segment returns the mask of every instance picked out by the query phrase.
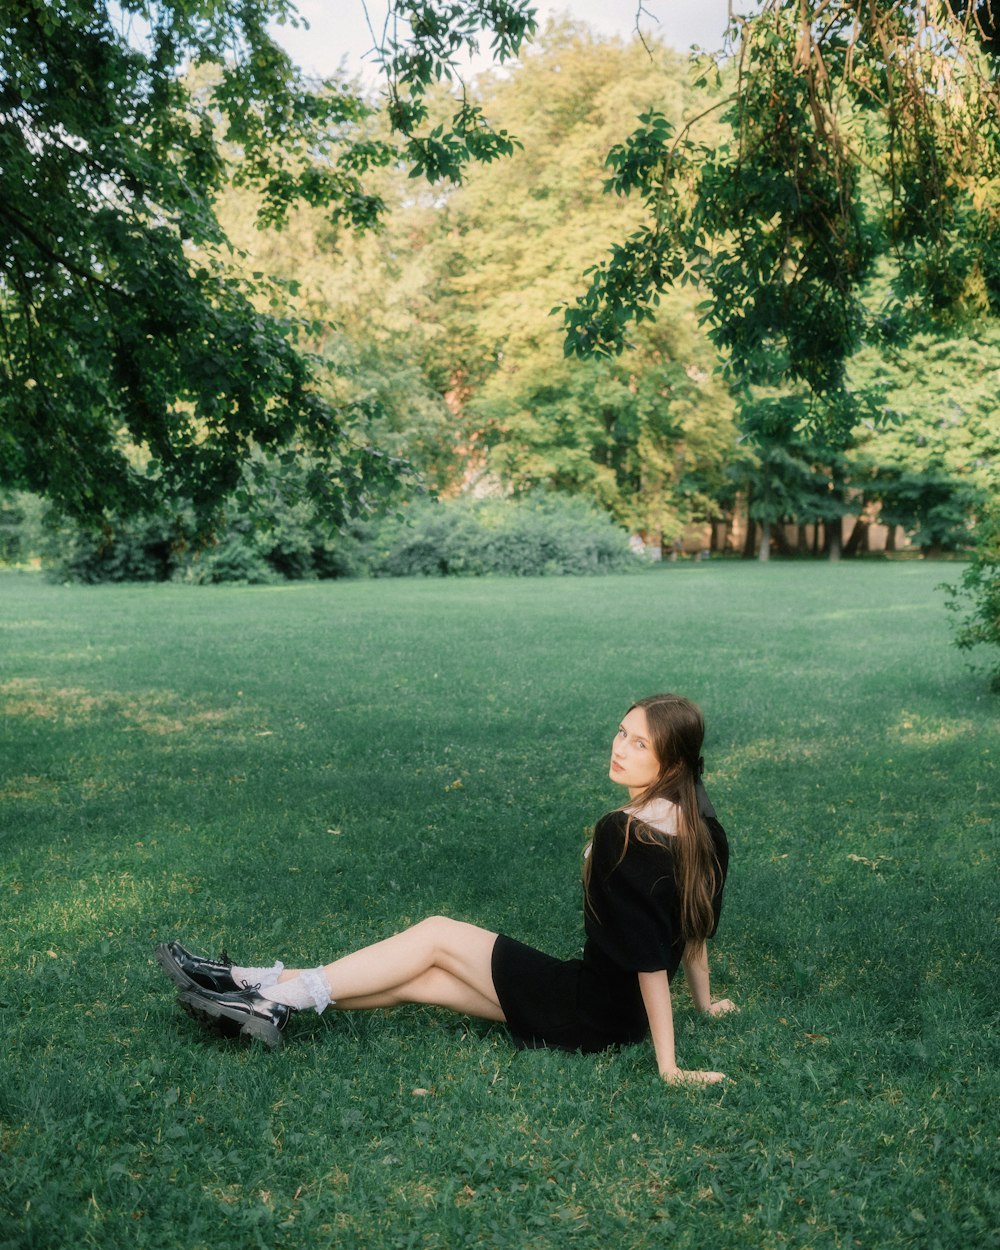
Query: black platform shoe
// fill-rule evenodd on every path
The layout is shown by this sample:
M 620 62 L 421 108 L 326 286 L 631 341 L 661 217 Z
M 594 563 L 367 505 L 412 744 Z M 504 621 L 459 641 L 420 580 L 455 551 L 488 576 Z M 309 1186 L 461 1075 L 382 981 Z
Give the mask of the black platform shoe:
M 231 965 L 224 953 L 217 962 L 192 954 L 176 941 L 156 946 L 155 956 L 162 969 L 181 990 L 205 989 L 215 993 L 224 993 L 250 988 L 237 985 L 232 976 Z
M 196 988 L 182 990 L 177 997 L 186 1012 L 211 1028 L 229 1033 L 237 1032 L 252 1038 L 257 1038 L 273 1050 L 282 1044 L 281 1034 L 292 1013 L 292 1007 L 265 999 L 253 989 L 218 994 Z

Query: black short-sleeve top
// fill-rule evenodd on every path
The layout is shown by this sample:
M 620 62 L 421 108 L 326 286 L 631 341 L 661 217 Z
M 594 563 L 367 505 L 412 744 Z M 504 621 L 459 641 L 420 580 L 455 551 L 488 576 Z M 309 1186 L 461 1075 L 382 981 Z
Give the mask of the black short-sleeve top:
M 607 966 L 608 962 L 629 973 L 666 970 L 671 980 L 679 966 L 685 948 L 680 926 L 680 905 L 671 846 L 673 835 L 652 831 L 653 842 L 636 837 L 636 819 L 621 809 L 606 814 L 596 825 L 592 844 L 588 896 L 585 903 L 585 927 L 587 938 L 584 961 Z M 703 808 L 702 814 L 711 836 L 718 868 L 713 902 L 714 920 L 711 937 L 717 931 L 729 858 L 726 833 L 714 814 L 708 815 Z M 632 824 L 626 844 L 626 830 L 630 819 Z M 649 838 L 648 826 L 642 836 Z

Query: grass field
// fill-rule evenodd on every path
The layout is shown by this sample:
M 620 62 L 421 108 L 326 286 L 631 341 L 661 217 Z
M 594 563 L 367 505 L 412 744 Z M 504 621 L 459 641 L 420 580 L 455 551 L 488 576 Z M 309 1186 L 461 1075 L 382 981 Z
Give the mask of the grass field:
M 951 648 L 939 583 L 953 568 L 913 564 L 696 565 L 608 579 L 304 584 L 272 588 L 61 588 L 24 574 L 0 576 L 2 1004 L 0 1015 L 0 1247 L 457 1248 L 552 1249 L 998 1247 L 997 919 L 998 703 Z M 705 1022 L 677 995 L 678 1054 L 683 1066 L 722 1068 L 732 1083 L 699 1091 L 663 1085 L 647 1045 L 594 1057 L 514 1050 L 503 1029 L 416 1007 L 363 1016 L 296 1016 L 281 1052 L 214 1041 L 181 1013 L 151 954 L 155 941 L 178 937 L 196 949 L 314 964 L 436 911 L 501 929 L 561 956 L 581 946 L 579 863 L 587 826 L 620 796 L 605 778 L 610 735 L 631 698 L 666 687 L 695 697 L 707 714 L 707 784 L 732 841 L 727 907 L 712 952 L 714 990 L 741 1003 L 741 1014 Z

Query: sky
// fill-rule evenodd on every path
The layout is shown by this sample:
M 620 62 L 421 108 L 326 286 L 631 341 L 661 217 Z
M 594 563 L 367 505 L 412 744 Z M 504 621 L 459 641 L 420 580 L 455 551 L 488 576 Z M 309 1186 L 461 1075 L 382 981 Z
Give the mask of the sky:
M 325 76 L 335 73 L 343 62 L 349 74 L 364 72 L 364 56 L 372 44 L 362 0 L 297 0 L 298 13 L 308 21 L 310 29 L 274 28 L 273 34 L 306 73 Z M 721 48 L 726 27 L 729 0 L 642 0 L 640 27 L 679 51 L 686 51 L 694 44 L 712 52 Z M 532 0 L 542 27 L 549 16 L 566 14 L 587 24 L 598 34 L 629 39 L 635 30 L 637 0 Z M 368 11 L 374 16 L 384 11 L 384 0 L 369 0 Z

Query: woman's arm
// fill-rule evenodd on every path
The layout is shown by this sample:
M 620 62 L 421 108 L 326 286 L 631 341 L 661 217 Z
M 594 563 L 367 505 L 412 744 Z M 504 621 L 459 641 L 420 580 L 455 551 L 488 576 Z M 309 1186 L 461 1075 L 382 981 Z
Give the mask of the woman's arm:
M 737 1010 L 736 1006 L 729 998 L 713 1003 L 711 999 L 709 969 L 706 943 L 702 941 L 699 945 L 687 944 L 682 959 L 686 983 L 696 1009 L 714 1015 L 724 1014 L 725 1012 Z
M 661 1077 L 671 1083 L 713 1083 L 726 1079 L 721 1072 L 685 1071 L 678 1068 L 675 1055 L 674 1028 L 669 981 L 665 970 L 638 973 L 639 984 L 651 1032 L 657 1064 Z

